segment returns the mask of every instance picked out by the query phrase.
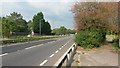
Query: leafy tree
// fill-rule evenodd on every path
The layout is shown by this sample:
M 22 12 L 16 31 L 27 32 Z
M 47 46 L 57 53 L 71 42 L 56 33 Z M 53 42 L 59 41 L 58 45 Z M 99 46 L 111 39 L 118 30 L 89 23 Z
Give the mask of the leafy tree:
M 48 21 L 44 23 L 42 30 L 42 34 L 46 35 L 50 35 L 51 33 L 51 27 Z
M 40 30 L 40 28 L 42 28 L 42 26 L 41 26 L 43 22 L 45 22 L 45 20 L 43 19 L 43 13 L 41 12 L 36 14 L 38 14 L 33 16 L 33 29 L 35 33 L 39 33 Z M 40 27 L 41 26 L 41 27 Z
M 56 35 L 60 35 L 61 33 L 60 34 L 60 29 L 58 28 L 56 28 L 52 30 L 52 33 Z
M 27 32 L 28 30 L 27 31 L 28 25 L 27 27 L 27 22 L 24 20 L 22 15 L 16 12 L 12 12 L 14 13 L 10 13 L 10 15 L 8 15 L 5 17 L 1 18 L 2 22 L 2 31 L 3 37 L 8 37 L 9 39 L 9 36 L 16 32 Z
M 68 30 L 63 26 L 61 26 L 60 29 L 60 33 L 65 35 L 66 34 L 66 30 Z
M 33 25 L 32 23 L 33 27 L 33 31 L 36 33 L 39 33 L 44 35 L 48 34 L 47 35 L 51 33 L 51 27 L 49 23 L 50 22 L 45 22 L 44 16 L 42 12 L 38 12 L 40 13 L 37 13 L 37 15 L 34 15 L 33 18 Z
M 69 34 L 75 34 L 75 30 L 67 29 L 66 33 Z
M 9 13 L 11 14 L 6 17 L 8 21 L 10 32 L 27 32 L 27 22 L 24 20 L 22 15 L 17 13 L 18 12 L 12 12 L 14 13 Z
M 33 28 L 32 23 L 32 22 L 33 21 L 29 20 L 27 26 L 28 26 L 28 30 L 30 33 L 33 29 L 32 26 Z
M 72 9 L 73 14 L 74 12 L 74 17 L 76 24 L 76 28 L 79 32 L 79 30 L 88 29 L 97 29 L 97 30 L 101 29 L 105 29 L 112 32 L 117 32 L 118 34 L 118 24 L 117 19 L 118 21 L 117 17 L 118 18 L 117 16 L 118 12 L 118 3 L 116 2 L 108 2 L 102 3 L 104 2 L 100 3 L 102 2 L 84 2 L 80 3 L 82 2 L 79 2 L 75 3 L 75 4 Z
M 53 33 L 57 35 L 61 35 L 70 34 L 75 34 L 75 30 L 68 29 L 63 26 L 59 27 L 61 28 L 56 28 L 52 30 L 52 34 Z
M 0 39 L 2 36 L 2 18 L 0 16 Z
M 9 27 L 10 27 L 8 23 L 8 20 L 4 17 L 0 20 L 2 20 L 2 32 L 3 38 L 6 37 L 10 38 L 9 37 L 10 35 L 10 31 Z

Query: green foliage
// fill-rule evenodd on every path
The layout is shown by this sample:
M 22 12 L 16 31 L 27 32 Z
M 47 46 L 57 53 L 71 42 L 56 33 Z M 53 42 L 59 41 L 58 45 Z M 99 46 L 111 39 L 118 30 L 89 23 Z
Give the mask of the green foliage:
M 51 33 L 51 27 L 48 21 L 46 22 L 45 22 L 42 28 L 42 34 L 46 35 L 50 35 Z
M 3 37 L 7 37 L 10 38 L 8 37 L 14 33 L 12 32 L 27 32 L 28 31 L 27 28 L 27 22 L 23 19 L 22 15 L 17 13 L 18 12 L 14 12 L 12 13 L 8 16 L 4 17 L 1 18 L 2 22 L 2 33 Z
M 74 30 L 68 29 L 63 26 L 59 27 L 61 28 L 56 28 L 52 30 L 52 34 L 53 33 L 57 35 L 61 35 L 70 34 L 74 34 L 76 32 Z
M 6 17 L 7 19 L 7 23 L 9 26 L 10 31 L 13 32 L 27 32 L 27 22 L 24 20 L 22 15 L 16 12 L 12 12 L 14 13 L 10 13 L 10 15 Z
M 77 32 L 75 30 L 67 29 L 66 34 L 75 34 Z
M 60 36 L 51 36 L 47 37 L 43 36 L 45 37 L 39 36 L 33 36 L 29 37 L 25 36 L 18 36 L 16 37 L 14 38 L 16 39 L 3 40 L 2 44 L 9 44 L 14 43 L 27 42 L 38 40 L 47 39 L 54 38 L 58 38 Z
M 83 30 L 79 32 L 78 31 L 78 35 L 77 33 L 75 37 L 75 42 L 81 46 L 81 47 L 86 48 L 90 48 L 99 47 L 103 40 L 103 34 L 97 31 L 93 30 Z
M 4 17 L 0 20 L 2 20 L 2 31 L 3 39 L 5 37 L 9 37 L 10 35 L 10 28 L 8 27 L 10 27 L 8 23 L 6 18 Z
M 29 20 L 27 26 L 29 27 L 27 28 L 30 33 L 33 29 L 32 26 L 33 28 L 32 23 L 32 22 L 33 21 Z
M 42 12 L 38 12 L 40 13 L 36 13 L 38 14 L 33 16 L 33 19 L 32 26 L 33 24 L 32 28 L 33 26 L 33 31 L 36 33 L 41 33 L 43 35 L 47 35 L 51 34 L 51 27 L 48 21 L 46 23 L 44 17 L 44 16 Z
M 112 44 L 112 45 L 115 50 L 119 50 L 120 49 L 119 44 L 119 39 L 114 39 L 113 43 Z

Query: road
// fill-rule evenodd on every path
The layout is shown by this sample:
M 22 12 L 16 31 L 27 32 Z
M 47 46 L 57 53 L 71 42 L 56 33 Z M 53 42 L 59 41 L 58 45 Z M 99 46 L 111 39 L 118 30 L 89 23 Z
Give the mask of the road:
M 61 38 L 55 41 L 55 40 L 47 42 L 48 43 L 44 43 L 34 44 L 34 47 L 32 43 L 31 46 L 31 47 L 24 48 L 27 46 L 30 46 L 28 45 L 22 45 L 25 47 L 20 49 L 21 50 L 12 51 L 7 53 L 6 54 L 7 50 L 3 52 L 5 54 L 0 55 L 1 57 L 2 55 L 2 65 L 5 66 L 50 66 L 54 65 L 65 52 L 73 43 L 74 45 L 73 39 L 75 38 L 71 36 L 69 37 Z M 18 48 L 19 50 L 19 47 L 15 47 Z
M 2 47 L 2 54 L 14 52 L 20 50 L 24 49 L 28 47 L 32 47 L 32 46 L 46 43 L 52 41 L 56 41 L 56 39 L 49 39 L 45 40 L 42 40 L 30 42 L 24 43 L 20 44 L 22 43 L 18 44 L 15 44 Z

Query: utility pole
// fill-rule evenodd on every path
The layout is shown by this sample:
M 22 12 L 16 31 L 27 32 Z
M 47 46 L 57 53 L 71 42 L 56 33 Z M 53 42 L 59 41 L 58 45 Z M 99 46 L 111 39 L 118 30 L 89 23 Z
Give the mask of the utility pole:
M 40 19 L 39 26 L 39 33 L 41 36 L 41 21 Z

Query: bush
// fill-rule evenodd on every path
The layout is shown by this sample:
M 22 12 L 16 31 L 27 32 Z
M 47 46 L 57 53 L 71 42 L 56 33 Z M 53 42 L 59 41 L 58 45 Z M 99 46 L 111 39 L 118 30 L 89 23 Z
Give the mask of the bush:
M 114 39 L 112 45 L 115 50 L 119 50 L 120 49 L 119 44 L 119 39 Z
M 79 32 L 78 33 L 75 37 L 75 42 L 81 46 L 81 47 L 86 48 L 90 48 L 99 47 L 102 42 L 103 42 L 104 38 L 104 33 L 100 32 L 102 31 L 88 30 L 84 30 L 83 32 L 83 30 Z

